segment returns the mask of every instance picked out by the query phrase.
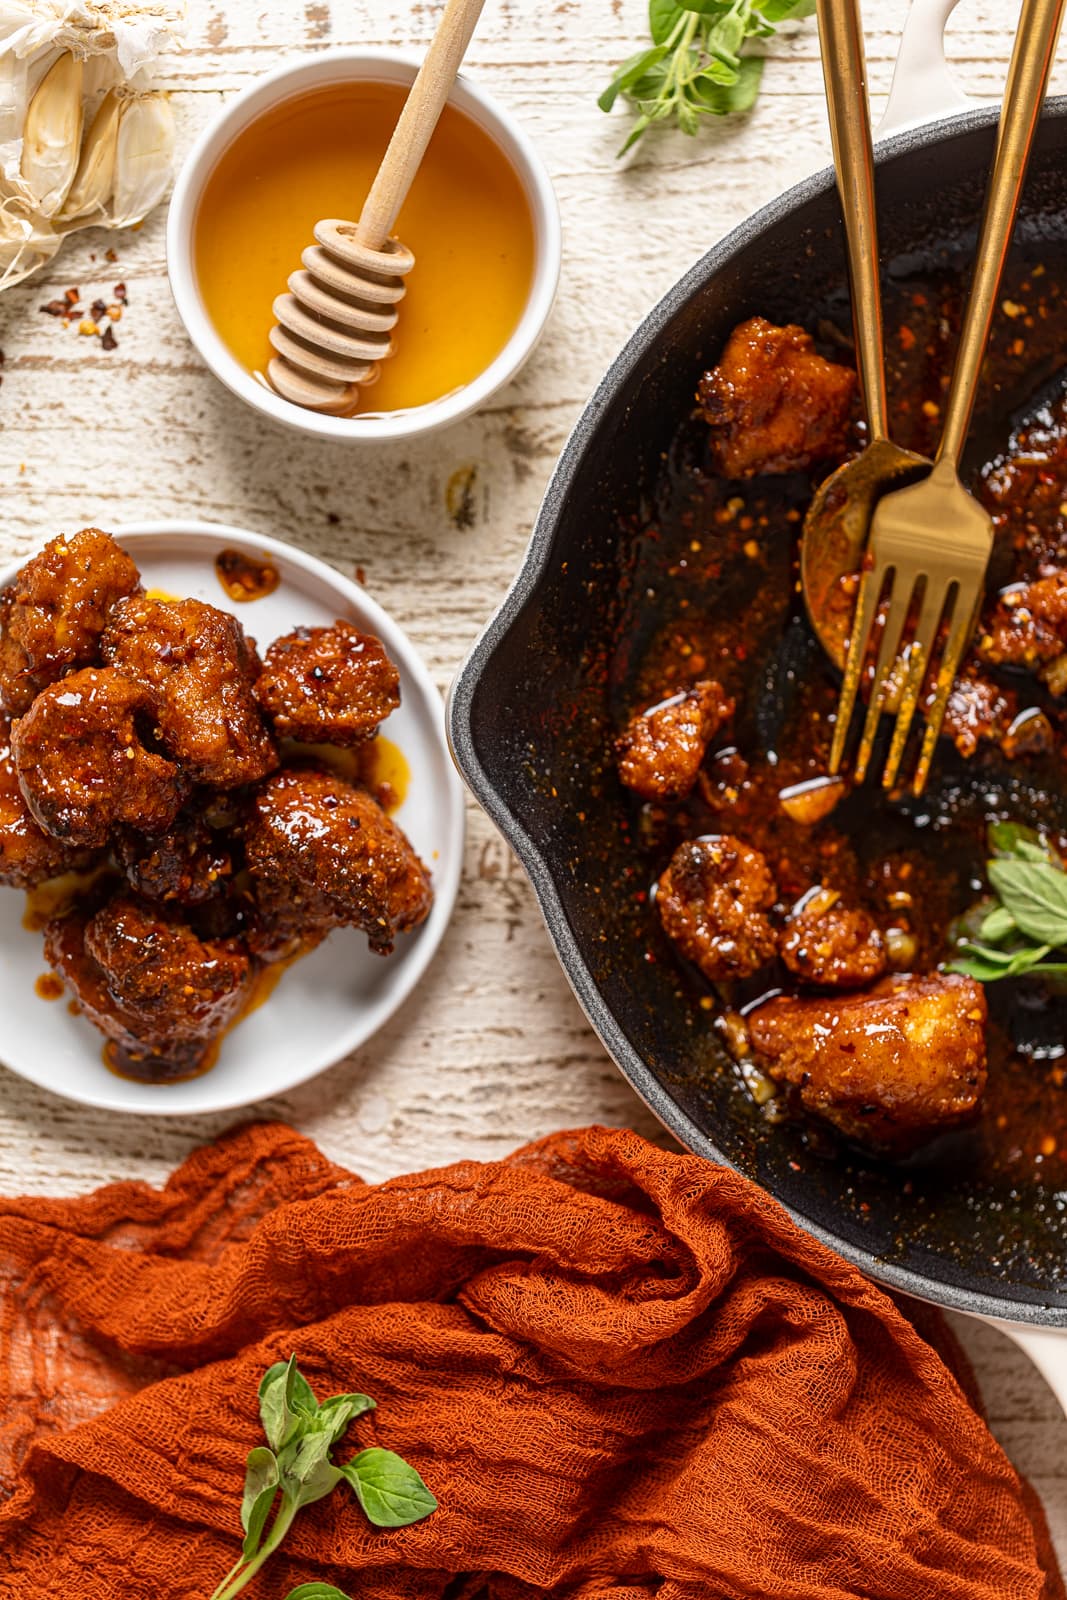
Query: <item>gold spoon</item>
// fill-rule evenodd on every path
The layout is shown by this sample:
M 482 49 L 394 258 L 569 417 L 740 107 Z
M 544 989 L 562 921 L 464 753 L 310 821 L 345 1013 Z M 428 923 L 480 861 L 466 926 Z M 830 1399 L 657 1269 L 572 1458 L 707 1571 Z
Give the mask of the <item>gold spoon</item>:
M 818 488 L 806 515 L 800 551 L 802 590 L 811 624 L 823 647 L 838 666 L 844 668 L 853 606 L 841 580 L 860 571 L 875 504 L 884 491 L 913 480 L 930 463 L 923 457 L 891 443 L 888 433 L 873 157 L 862 27 L 858 0 L 817 0 L 818 26 L 837 181 L 844 218 L 858 374 L 868 425 L 868 444 L 861 454 L 829 475 Z

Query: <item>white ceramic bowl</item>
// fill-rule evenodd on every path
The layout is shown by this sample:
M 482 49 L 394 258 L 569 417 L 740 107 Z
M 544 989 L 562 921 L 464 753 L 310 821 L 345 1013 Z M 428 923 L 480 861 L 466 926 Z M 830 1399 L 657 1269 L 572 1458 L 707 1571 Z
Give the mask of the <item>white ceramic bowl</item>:
M 534 277 L 525 310 L 507 345 L 482 374 L 457 392 L 425 405 L 400 412 L 345 419 L 321 415 L 286 402 L 248 372 L 229 351 L 209 319 L 198 289 L 194 261 L 194 222 L 202 189 L 221 154 L 248 124 L 280 102 L 309 90 L 346 81 L 382 81 L 410 85 L 418 69 L 419 59 L 394 50 L 331 50 L 274 70 L 226 103 L 197 139 L 178 176 L 170 206 L 167 227 L 168 270 L 175 302 L 188 334 L 209 368 L 230 390 L 263 415 L 308 434 L 351 443 L 372 443 L 432 432 L 473 412 L 515 375 L 537 344 L 555 297 L 561 262 L 561 232 L 557 201 L 546 168 L 518 123 L 482 90 L 460 75 L 449 101 L 484 129 L 510 160 L 523 185 L 533 219 L 535 239 Z
M 147 588 L 205 600 L 238 616 L 261 649 L 297 624 L 320 625 L 341 617 L 380 637 L 400 672 L 402 703 L 382 731 L 403 751 L 411 770 L 410 790 L 394 816 L 432 872 L 435 898 L 429 918 L 414 934 L 399 936 L 393 954 L 385 958 L 371 954 L 363 934 L 343 928 L 287 970 L 267 1000 L 224 1038 L 216 1066 L 202 1076 L 179 1083 L 156 1085 L 122 1079 L 104 1067 L 102 1034 L 85 1018 L 71 1014 L 66 1002 L 38 998 L 34 981 L 47 970 L 40 933 L 24 929 L 25 895 L 0 886 L 0 1061 L 29 1080 L 67 1098 L 110 1110 L 177 1115 L 230 1109 L 281 1093 L 313 1076 L 366 1042 L 413 992 L 438 947 L 453 909 L 460 877 L 464 837 L 464 790 L 446 749 L 441 698 L 415 650 L 394 621 L 355 584 L 324 563 L 282 543 L 218 524 L 173 521 L 130 525 L 114 531 L 140 567 Z M 238 547 L 268 558 L 282 579 L 274 593 L 252 602 L 231 602 L 216 577 L 213 558 L 223 549 Z M 19 564 L 0 572 L 0 587 L 10 581 Z

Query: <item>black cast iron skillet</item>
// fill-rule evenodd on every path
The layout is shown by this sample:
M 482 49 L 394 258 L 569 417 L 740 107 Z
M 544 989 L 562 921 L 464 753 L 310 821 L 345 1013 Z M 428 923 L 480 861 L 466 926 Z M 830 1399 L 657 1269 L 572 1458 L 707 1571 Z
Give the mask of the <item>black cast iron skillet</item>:
M 796 187 L 737 229 L 690 270 L 634 334 L 594 394 L 563 453 L 541 509 L 526 560 L 512 591 L 473 650 L 454 686 L 449 717 L 453 753 L 473 792 L 515 849 L 531 877 L 562 965 L 594 1027 L 632 1086 L 688 1148 L 739 1169 L 777 1197 L 803 1226 L 883 1283 L 954 1309 L 1067 1329 L 1067 1196 L 991 1180 L 981 1172 L 924 1168 L 905 1181 L 900 1169 L 847 1156 L 829 1160 L 811 1150 L 795 1128 L 765 1126 L 746 1104 L 711 1035 L 676 998 L 674 973 L 638 959 L 640 932 L 602 891 L 620 866 L 619 790 L 606 758 L 614 729 L 608 714 L 606 674 L 628 546 L 625 517 L 642 515 L 676 426 L 690 409 L 699 373 L 716 358 L 730 329 L 751 314 L 813 326 L 821 311 L 847 327 L 846 272 L 833 174 L 826 172 Z M 878 201 L 884 259 L 903 272 L 971 256 L 994 136 L 995 112 L 983 110 L 897 137 L 878 148 Z M 1038 137 L 1017 235 L 1067 266 L 1067 99 L 1049 103 Z

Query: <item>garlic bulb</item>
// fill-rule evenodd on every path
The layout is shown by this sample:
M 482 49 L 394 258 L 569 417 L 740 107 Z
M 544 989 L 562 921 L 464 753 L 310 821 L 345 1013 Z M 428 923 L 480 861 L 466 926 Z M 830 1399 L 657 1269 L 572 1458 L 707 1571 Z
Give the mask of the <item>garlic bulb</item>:
M 172 110 L 165 96 L 146 87 L 162 51 L 176 46 L 180 0 L 0 0 L 0 289 L 20 281 L 55 256 L 67 234 L 85 226 L 127 227 L 140 222 L 162 197 L 169 181 L 174 135 Z

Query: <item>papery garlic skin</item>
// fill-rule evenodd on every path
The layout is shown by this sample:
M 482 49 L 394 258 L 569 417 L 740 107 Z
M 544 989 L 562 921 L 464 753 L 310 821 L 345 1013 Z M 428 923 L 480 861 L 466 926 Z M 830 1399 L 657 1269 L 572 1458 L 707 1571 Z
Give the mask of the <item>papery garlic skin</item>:
M 23 132 L 20 175 L 30 191 L 35 209 L 44 217 L 52 217 L 61 207 L 77 172 L 83 125 L 83 101 L 84 65 L 69 52 L 63 52 L 47 72 L 29 102 Z
M 0 203 L 0 290 L 20 281 L 47 263 L 56 254 L 62 242 L 62 236 L 54 232 L 46 222 L 36 223 L 23 213 L 16 202 L 9 198 Z

